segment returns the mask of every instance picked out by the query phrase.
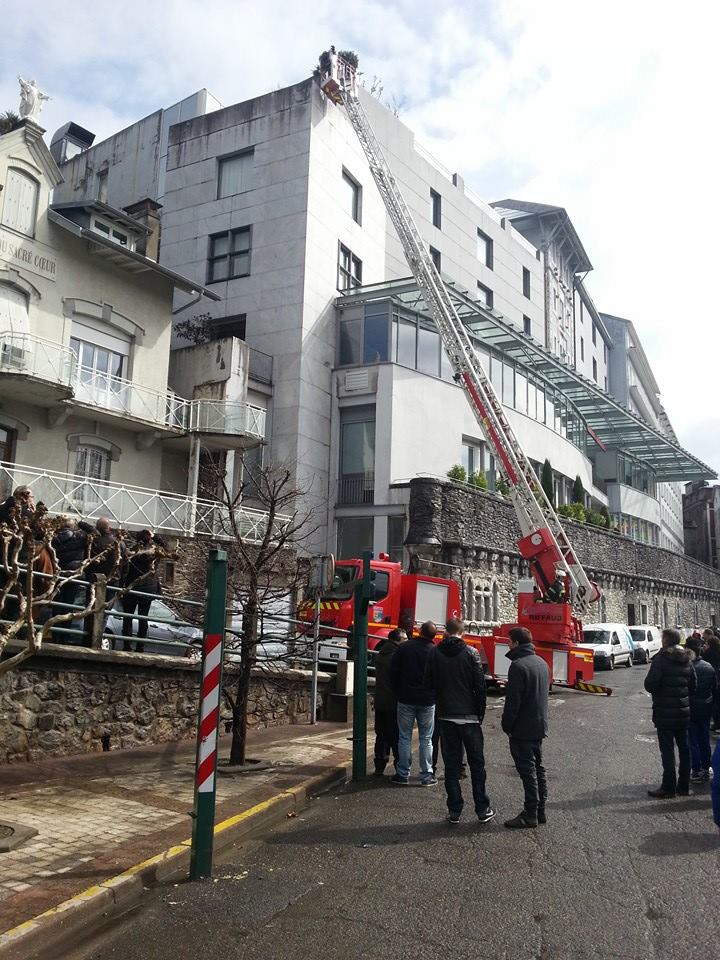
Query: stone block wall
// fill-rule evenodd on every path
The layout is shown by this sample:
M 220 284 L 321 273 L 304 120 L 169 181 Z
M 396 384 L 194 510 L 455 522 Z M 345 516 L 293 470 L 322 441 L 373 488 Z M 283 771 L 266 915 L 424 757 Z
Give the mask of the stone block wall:
M 513 506 L 500 497 L 446 481 L 420 477 L 410 482 L 409 526 L 406 543 L 420 567 L 437 575 L 446 563 L 462 578 L 465 618 L 481 623 L 515 620 L 517 577 L 529 575 L 516 549 L 520 531 Z M 720 622 L 720 572 L 680 554 L 639 543 L 610 531 L 563 519 L 569 537 L 583 566 L 603 590 L 603 600 L 595 608 L 594 619 L 627 622 L 629 604 L 636 607 L 636 622 L 640 622 L 644 605 L 649 623 L 690 628 Z
M 0 676 L 0 764 L 21 760 L 28 761 L 193 738 L 196 734 L 199 691 L 199 666 L 184 660 L 47 645 L 42 654 L 30 659 L 19 669 Z M 252 679 L 250 709 L 251 721 L 256 727 L 308 722 L 310 709 L 310 677 L 303 671 L 287 670 L 275 675 L 270 683 L 258 669 Z M 237 669 L 229 665 L 224 672 L 224 686 L 231 690 L 237 680 Z M 320 676 L 319 703 L 324 704 L 329 678 Z

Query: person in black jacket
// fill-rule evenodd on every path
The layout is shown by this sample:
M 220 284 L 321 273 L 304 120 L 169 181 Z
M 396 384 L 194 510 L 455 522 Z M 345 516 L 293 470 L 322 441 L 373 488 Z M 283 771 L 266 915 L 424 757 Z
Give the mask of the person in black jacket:
M 685 649 L 690 652 L 691 660 L 696 675 L 697 683 L 696 691 L 690 698 L 689 742 L 691 759 L 691 781 L 700 783 L 708 781 L 711 762 L 710 725 L 717 682 L 716 674 L 711 664 L 701 658 L 702 640 L 699 636 L 686 639 Z
M 389 673 L 391 660 L 399 645 L 408 639 L 403 629 L 394 629 L 380 641 L 375 649 L 374 727 L 376 736 L 374 750 L 375 776 L 383 776 L 392 751 L 396 773 L 399 758 L 398 745 L 397 702 L 390 681 Z
M 59 570 L 63 573 L 72 573 L 79 570 L 88 554 L 89 535 L 93 533 L 93 527 L 85 522 L 66 515 L 52 542 L 56 556 Z M 55 609 L 57 613 L 68 613 L 66 605 L 77 605 L 79 595 L 83 589 L 75 579 L 64 584 L 59 590 L 56 599 L 61 606 Z M 54 630 L 53 637 L 58 643 L 69 643 L 74 635 Z M 64 628 L 72 628 L 72 622 L 63 622 L 60 626 Z
M 399 732 L 398 743 L 399 757 L 396 774 L 390 779 L 393 784 L 408 785 L 412 762 L 411 741 L 414 724 L 418 724 L 420 781 L 422 786 L 435 786 L 438 782 L 432 769 L 432 737 L 434 722 L 434 694 L 425 684 L 425 671 L 427 660 L 433 647 L 437 628 L 433 622 L 427 621 L 421 625 L 419 636 L 400 645 L 392 657 L 389 672 L 391 686 L 397 700 L 397 716 Z
M 714 668 L 717 681 L 717 685 L 713 705 L 711 726 L 715 731 L 720 730 L 720 638 L 715 630 L 711 628 L 707 628 L 702 632 L 703 642 L 702 658 Z
M 486 686 L 482 661 L 477 651 L 465 643 L 462 635 L 463 623 L 454 617 L 447 622 L 445 636 L 441 643 L 431 651 L 426 664 L 425 683 L 434 693 L 445 768 L 445 783 L 449 822 L 454 825 L 459 822 L 463 806 L 463 799 L 460 781 L 463 748 L 464 746 L 470 770 L 475 811 L 480 821 L 486 823 L 495 816 L 487 793 L 482 724 L 486 707 Z
M 136 652 L 144 653 L 144 641 L 148 632 L 148 614 L 154 597 L 149 595 L 159 595 L 161 591 L 160 581 L 157 571 L 157 556 L 154 548 L 158 546 L 167 550 L 167 542 L 158 535 L 153 535 L 150 530 L 145 529 L 140 531 L 136 536 L 135 550 L 128 555 L 128 564 L 122 580 L 122 587 L 136 586 L 137 592 L 133 589 L 121 597 L 121 608 L 126 615 L 122 621 L 123 650 L 128 651 L 132 648 L 128 638 L 133 636 L 133 615 L 137 610 L 138 618 L 138 626 Z
M 548 731 L 548 701 L 550 689 L 550 678 L 548 666 L 543 659 L 535 654 L 530 631 L 517 626 L 509 631 L 510 651 L 505 655 L 512 661 L 508 672 L 504 709 L 501 723 L 503 731 L 508 735 L 511 755 L 524 786 L 525 799 L 523 809 L 516 817 L 504 822 L 507 828 L 533 828 L 546 822 L 547 782 L 542 753 L 542 743 Z
M 652 696 L 652 719 L 656 728 L 663 769 L 663 776 L 660 788 L 647 791 L 650 797 L 662 799 L 689 795 L 690 757 L 688 730 L 690 719 L 690 699 L 695 693 L 697 686 L 697 678 L 690 659 L 690 652 L 680 645 L 680 634 L 676 629 L 666 628 L 662 634 L 662 650 L 651 660 L 651 666 L 645 678 L 645 688 Z M 675 744 L 678 751 L 679 765 L 676 771 Z

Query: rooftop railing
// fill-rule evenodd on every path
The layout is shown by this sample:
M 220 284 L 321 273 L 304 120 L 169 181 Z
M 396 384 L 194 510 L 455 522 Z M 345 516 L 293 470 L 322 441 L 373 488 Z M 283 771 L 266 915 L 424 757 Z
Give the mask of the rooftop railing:
M 147 528 L 178 536 L 206 535 L 221 539 L 230 539 L 231 533 L 227 509 L 216 501 L 119 483 L 111 481 L 68 474 L 25 465 L 0 462 L 0 496 L 5 498 L 18 486 L 30 486 L 35 502 L 43 502 L 51 515 L 70 514 L 91 521 L 105 516 L 115 524 L 130 528 Z M 235 511 L 235 520 L 240 534 L 246 541 L 259 542 L 265 534 L 269 515 L 262 510 L 240 507 Z M 276 522 L 279 529 L 289 520 L 285 517 L 277 517 Z

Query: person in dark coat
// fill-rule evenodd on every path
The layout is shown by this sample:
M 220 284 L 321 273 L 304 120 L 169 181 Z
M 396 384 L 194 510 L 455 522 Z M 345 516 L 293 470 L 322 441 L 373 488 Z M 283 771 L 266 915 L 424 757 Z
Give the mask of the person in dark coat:
M 690 721 L 690 698 L 696 693 L 697 679 L 690 657 L 690 651 L 680 646 L 680 634 L 676 629 L 666 628 L 662 634 L 662 650 L 652 659 L 650 668 L 645 678 L 644 688 L 652 695 L 652 719 L 656 728 L 663 769 L 662 783 L 658 789 L 647 790 L 650 797 L 662 799 L 689 795 L 690 755 L 688 732 Z M 676 771 L 675 746 L 678 752 L 679 764 Z
M 708 781 L 711 762 L 710 727 L 717 681 L 715 671 L 711 665 L 701 658 L 702 640 L 699 636 L 686 639 L 685 648 L 691 655 L 691 660 L 697 679 L 697 687 L 690 699 L 689 741 L 691 760 L 691 780 L 698 783 Z
M 56 555 L 59 570 L 63 573 L 72 573 L 79 570 L 88 554 L 89 535 L 94 531 L 92 526 L 73 517 L 65 517 L 62 525 L 53 538 L 52 545 Z M 82 588 L 74 579 L 60 587 L 56 599 L 60 605 L 73 605 L 78 604 L 78 597 Z M 72 642 L 69 638 L 75 635 L 53 631 L 53 639 L 60 643 Z M 67 606 L 56 608 L 57 613 L 68 613 Z M 63 622 L 60 626 L 64 628 L 72 628 L 72 622 Z
M 158 535 L 153 535 L 150 530 L 144 529 L 137 534 L 134 551 L 128 555 L 128 561 L 121 585 L 126 588 L 133 585 L 137 588 L 123 595 L 120 600 L 122 609 L 126 615 L 122 621 L 123 650 L 130 651 L 131 645 L 128 638 L 133 637 L 133 615 L 137 610 L 138 622 L 136 652 L 144 653 L 144 641 L 148 632 L 148 622 L 147 618 L 153 598 L 161 593 L 161 587 L 157 569 L 157 557 L 153 547 L 158 546 L 167 550 L 167 542 Z
M 480 821 L 484 824 L 496 816 L 487 793 L 482 725 L 486 707 L 486 686 L 482 661 L 477 651 L 466 644 L 463 638 L 463 624 L 456 617 L 447 622 L 445 638 L 431 651 L 426 664 L 425 682 L 434 693 L 445 769 L 445 785 L 447 797 L 448 820 L 452 825 L 459 822 L 464 803 L 460 782 L 461 767 L 464 748 L 470 770 L 475 811 Z
M 392 751 L 396 773 L 399 758 L 398 747 L 397 701 L 390 682 L 390 664 L 393 656 L 399 645 L 408 639 L 403 629 L 394 629 L 378 643 L 375 653 L 374 727 L 376 736 L 374 748 L 375 776 L 383 776 Z
M 509 631 L 510 649 L 506 655 L 511 662 L 508 673 L 504 707 L 501 724 L 503 730 L 509 737 L 510 753 L 523 783 L 525 797 L 523 810 L 515 817 L 505 822 L 506 828 L 533 828 L 546 822 L 547 779 L 543 763 L 542 746 L 548 730 L 548 703 L 550 688 L 550 676 L 548 666 L 542 658 L 536 655 L 530 631 L 517 626 Z
M 703 632 L 703 641 L 702 658 L 714 668 L 717 681 L 716 692 L 714 697 L 711 724 L 712 729 L 716 730 L 720 729 L 720 638 L 712 628 L 706 628 Z
M 107 578 L 107 584 L 111 586 L 117 584 L 120 576 L 120 569 L 124 560 L 124 545 L 121 541 L 118 547 L 118 539 L 111 527 L 109 519 L 105 517 L 100 517 L 93 528 L 88 524 L 83 524 L 82 530 L 89 530 L 90 546 L 90 557 L 92 562 L 88 564 L 86 578 L 88 582 L 85 601 L 87 606 L 90 601 L 91 585 L 97 582 L 97 578 L 102 575 Z M 91 613 L 85 620 L 85 637 L 83 642 L 90 647 L 92 643 L 94 618 Z M 108 600 L 112 597 L 112 593 L 108 593 Z
M 391 782 L 398 785 L 408 785 L 412 762 L 411 749 L 412 732 L 416 721 L 418 725 L 420 781 L 422 786 L 435 786 L 438 782 L 432 770 L 432 736 L 434 724 L 434 694 L 425 684 L 425 671 L 427 660 L 433 647 L 437 629 L 433 621 L 427 621 L 421 625 L 419 636 L 400 645 L 391 658 L 389 673 L 391 686 L 397 701 L 397 716 L 399 732 L 398 747 L 399 756 L 396 774 L 392 777 Z

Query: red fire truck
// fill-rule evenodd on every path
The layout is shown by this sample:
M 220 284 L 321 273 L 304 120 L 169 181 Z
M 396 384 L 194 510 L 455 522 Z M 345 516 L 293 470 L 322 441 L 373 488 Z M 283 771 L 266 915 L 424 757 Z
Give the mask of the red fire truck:
M 517 624 L 531 630 L 538 653 L 548 661 L 553 682 L 598 692 L 609 692 L 592 684 L 592 653 L 577 646 L 582 642 L 581 618 L 601 595 L 597 585 L 591 582 L 572 548 L 555 509 L 543 491 L 534 470 L 517 439 L 473 343 L 416 224 L 362 106 L 356 82 L 356 66 L 341 58 L 332 48 L 321 55 L 318 71 L 320 87 L 331 103 L 344 108 L 367 159 L 370 170 L 425 305 L 435 323 L 458 386 L 462 388 L 482 432 L 495 455 L 498 468 L 507 483 L 522 534 L 517 546 L 533 577 L 519 582 L 517 623 L 500 625 L 488 636 L 465 638 L 482 651 L 490 676 L 501 682 L 507 674 L 508 631 Z M 460 608 L 459 588 L 452 581 L 401 572 L 399 566 L 384 558 L 372 562 L 377 593 L 378 577 L 388 590 L 371 605 L 371 645 L 397 622 L 407 627 L 429 618 L 441 623 Z M 325 599 L 321 614 L 326 624 L 349 627 L 352 620 L 352 583 L 359 576 L 360 560 L 339 561 L 339 582 Z M 480 313 L 487 308 L 479 303 L 477 308 Z

